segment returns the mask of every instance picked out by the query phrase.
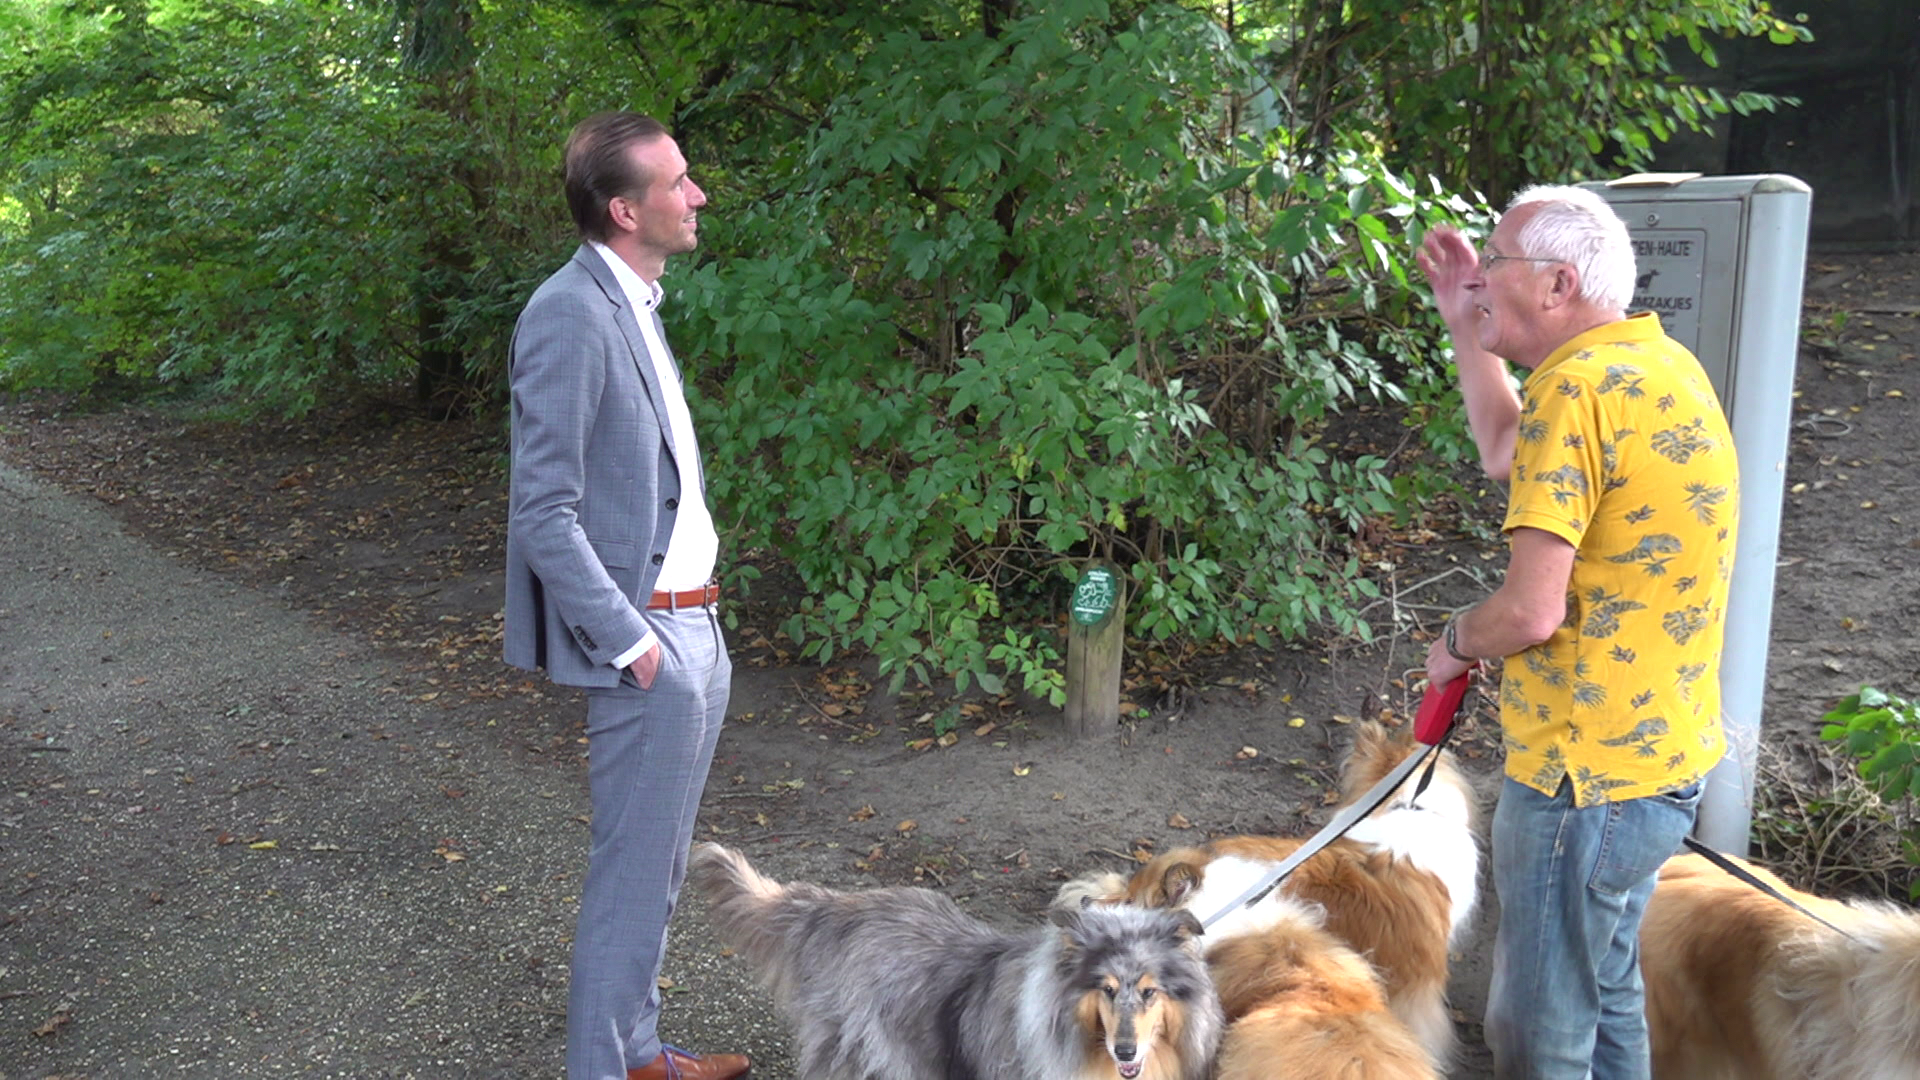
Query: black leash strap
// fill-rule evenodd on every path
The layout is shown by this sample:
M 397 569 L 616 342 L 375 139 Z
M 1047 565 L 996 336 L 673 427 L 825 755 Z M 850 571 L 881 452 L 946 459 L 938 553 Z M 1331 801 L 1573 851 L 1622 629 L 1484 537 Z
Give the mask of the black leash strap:
M 1284 872 L 1273 877 L 1257 890 L 1223 909 L 1202 925 L 1209 925 L 1233 911 L 1252 907 L 1274 891 L 1306 861 L 1303 860 Z M 1404 785 L 1404 781 L 1371 801 L 1352 824 L 1356 825 L 1390 800 Z M 1349 825 L 1347 829 L 1327 838 L 1308 858 L 1318 854 L 1333 842 L 1344 837 L 1353 825 Z M 1430 759 L 1425 771 L 1430 775 L 1432 767 Z
M 1208 928 L 1232 912 L 1253 906 L 1275 890 L 1292 872 L 1391 799 L 1421 763 L 1410 755 L 1385 774 L 1355 803 L 1340 809 L 1332 820 L 1292 854 L 1275 866 L 1261 882 L 1202 922 Z M 1417 800 L 1430 784 L 1440 754 L 1455 727 L 1458 711 L 1468 689 L 1467 679 L 1470 669 L 1442 687 L 1428 687 L 1414 722 L 1416 752 L 1424 751 L 1427 761 L 1408 804 L 1417 810 Z M 1439 736 L 1430 743 L 1425 741 L 1435 725 L 1440 725 Z
M 1438 742 L 1432 745 L 1409 802 L 1409 809 L 1417 809 L 1417 800 L 1430 784 L 1441 751 L 1454 730 L 1450 726 Z M 1285 873 L 1274 878 L 1256 892 L 1244 900 L 1230 905 L 1215 916 L 1216 920 L 1234 910 L 1252 907 L 1280 886 L 1293 871 L 1299 869 L 1297 865 Z M 1388 790 L 1372 801 L 1354 823 L 1364 820 L 1375 811 L 1392 799 L 1404 784 Z M 1328 839 L 1327 844 L 1344 836 L 1346 829 L 1339 834 Z
M 1409 808 L 1417 809 L 1419 796 L 1424 793 L 1430 784 L 1442 752 L 1458 724 L 1448 726 L 1434 745 L 1412 795 L 1409 800 Z
M 1777 900 L 1811 919 L 1872 951 L 1879 951 L 1879 947 L 1873 943 L 1867 942 L 1833 924 L 1781 892 L 1727 857 L 1691 836 L 1686 836 L 1683 842 L 1688 849 L 1703 857 L 1723 871 L 1755 889 Z

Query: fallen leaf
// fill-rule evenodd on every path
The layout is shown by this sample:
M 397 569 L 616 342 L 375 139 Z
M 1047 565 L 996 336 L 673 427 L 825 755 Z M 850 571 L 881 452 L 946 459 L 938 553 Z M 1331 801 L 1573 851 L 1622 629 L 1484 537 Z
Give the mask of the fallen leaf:
M 954 746 L 957 742 L 959 737 L 957 732 L 950 730 L 937 739 L 938 745 L 944 748 Z
M 253 843 L 248 846 L 252 850 L 261 851 L 277 849 L 277 841 L 268 840 Z
M 1235 758 L 1239 760 L 1246 760 L 1256 758 L 1260 752 L 1252 746 L 1244 746 L 1235 754 Z
M 875 809 L 869 804 L 863 804 L 863 806 L 849 815 L 848 821 L 863 821 L 871 819 L 876 813 Z
M 1193 827 L 1192 822 L 1179 812 L 1175 812 L 1167 819 L 1167 825 L 1172 828 L 1185 830 Z
M 921 751 L 926 749 L 933 745 L 934 741 L 931 737 L 910 740 L 906 745 L 907 749 L 915 751 Z
M 1351 716 L 1342 714 L 1333 714 L 1332 720 L 1339 724 L 1346 725 L 1355 722 L 1355 718 Z
M 1292 717 L 1287 722 L 1287 727 L 1296 729 L 1304 727 L 1306 720 L 1302 717 Z
M 917 821 L 913 819 L 904 819 L 896 825 L 896 831 L 902 834 L 907 834 L 917 829 Z
M 71 1013 L 64 1008 L 54 1012 L 44 1023 L 32 1031 L 33 1037 L 44 1038 L 51 1037 L 61 1028 L 70 1023 L 72 1019 Z
M 989 734 L 997 728 L 997 722 L 990 721 L 981 725 L 974 730 L 975 737 L 983 737 Z
M 1017 777 L 1024 777 L 1030 774 L 1031 768 L 1031 764 L 1015 764 L 1012 769 L 1012 773 Z

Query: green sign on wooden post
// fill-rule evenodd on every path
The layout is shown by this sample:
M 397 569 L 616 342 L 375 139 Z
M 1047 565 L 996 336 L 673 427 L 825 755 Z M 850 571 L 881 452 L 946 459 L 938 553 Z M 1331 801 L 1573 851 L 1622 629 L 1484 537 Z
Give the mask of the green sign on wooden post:
M 1072 593 L 1072 618 L 1081 626 L 1096 627 L 1112 615 L 1117 599 L 1117 583 L 1114 573 L 1106 566 L 1094 565 L 1085 571 Z
M 1125 626 L 1125 581 L 1109 566 L 1097 563 L 1086 566 L 1072 593 L 1067 656 L 1065 713 L 1068 729 L 1082 735 L 1109 732 L 1117 728 Z

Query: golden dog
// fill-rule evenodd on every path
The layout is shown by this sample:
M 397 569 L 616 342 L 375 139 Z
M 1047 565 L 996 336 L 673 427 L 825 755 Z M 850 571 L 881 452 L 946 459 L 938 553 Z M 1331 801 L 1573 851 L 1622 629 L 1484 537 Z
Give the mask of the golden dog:
M 1854 937 L 1843 936 L 1721 871 L 1697 855 L 1676 856 L 1663 867 L 1639 936 L 1655 1077 L 1659 1080 L 1913 1080 L 1920 1077 L 1920 915 L 1891 905 L 1827 900 L 1793 889 L 1765 870 L 1748 867 L 1759 877 Z

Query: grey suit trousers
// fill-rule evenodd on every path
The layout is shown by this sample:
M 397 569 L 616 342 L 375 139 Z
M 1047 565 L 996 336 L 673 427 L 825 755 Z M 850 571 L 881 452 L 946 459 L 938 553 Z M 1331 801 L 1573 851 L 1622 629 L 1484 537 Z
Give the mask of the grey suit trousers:
M 647 1064 L 660 1054 L 658 981 L 668 926 L 683 883 L 696 814 L 726 710 L 732 668 L 713 607 L 647 613 L 664 651 L 654 687 L 643 691 L 628 672 L 615 687 L 588 689 L 589 776 L 592 808 L 591 849 L 573 950 L 567 1052 L 568 1080 L 625 1080 L 625 1069 Z

